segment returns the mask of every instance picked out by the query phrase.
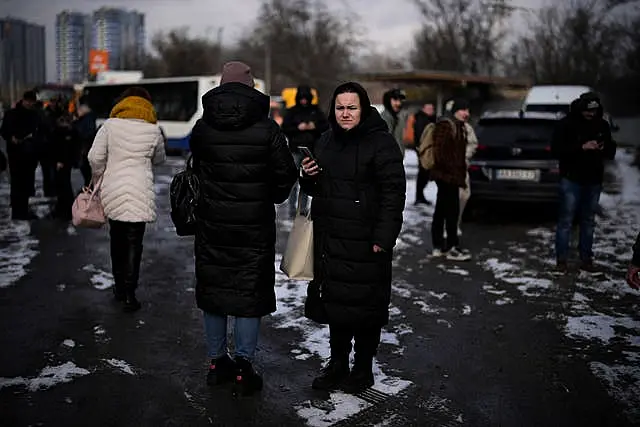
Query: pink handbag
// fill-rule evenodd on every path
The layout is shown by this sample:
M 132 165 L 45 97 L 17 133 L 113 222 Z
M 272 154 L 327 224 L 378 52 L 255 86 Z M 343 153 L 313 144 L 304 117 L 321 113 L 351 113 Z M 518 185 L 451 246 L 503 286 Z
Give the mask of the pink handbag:
M 101 228 L 106 222 L 106 217 L 103 208 L 100 196 L 100 189 L 103 177 L 101 176 L 94 185 L 93 191 L 90 187 L 83 187 L 82 191 L 75 200 L 72 207 L 72 222 L 74 226 L 85 228 Z

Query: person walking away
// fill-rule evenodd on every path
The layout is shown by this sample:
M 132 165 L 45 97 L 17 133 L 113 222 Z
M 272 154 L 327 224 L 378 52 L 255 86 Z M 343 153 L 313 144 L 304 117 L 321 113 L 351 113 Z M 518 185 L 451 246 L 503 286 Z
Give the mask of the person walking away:
M 465 187 L 460 189 L 460 209 L 458 221 L 457 232 L 458 236 L 462 236 L 461 226 L 463 214 L 471 195 L 470 177 L 468 171 L 470 164 L 470 162 L 477 150 L 478 144 L 478 139 L 472 126 L 467 121 L 465 125 L 467 140 L 465 155 L 466 161 L 466 170 Z
M 314 279 L 309 285 L 308 294 L 320 297 L 307 299 L 305 315 L 313 320 L 329 324 L 331 357 L 327 366 L 312 382 L 313 389 L 330 390 L 339 388 L 348 393 L 356 394 L 374 385 L 372 366 L 380 341 L 381 328 L 388 323 L 392 273 L 392 253 L 402 226 L 406 184 L 402 155 L 395 140 L 388 131 L 386 124 L 371 104 L 368 94 L 361 85 L 351 82 L 337 86 L 332 97 L 329 118 L 331 129 L 316 144 L 314 155 L 319 164 L 307 157 L 303 161 L 302 187 L 311 195 L 314 242 Z M 352 340 L 355 340 L 355 362 L 349 371 L 349 357 L 352 347 Z M 321 319 L 312 314 L 320 311 L 327 314 Z
M 29 200 L 33 192 L 36 161 L 35 151 L 37 147 L 37 139 L 40 135 L 40 129 L 43 125 L 41 116 L 36 109 L 37 97 L 35 91 L 27 91 L 15 107 L 7 112 L 4 116 L 0 134 L 6 142 L 10 177 L 10 202 L 12 210 L 12 220 L 27 220 L 36 218 L 35 214 L 29 211 Z
M 467 251 L 463 251 L 460 247 L 459 237 L 457 232 L 460 208 L 460 189 L 466 188 L 465 182 L 467 170 L 466 163 L 467 129 L 465 125 L 469 118 L 469 102 L 464 99 L 457 99 L 453 101 L 452 116 L 439 119 L 433 132 L 434 154 L 435 161 L 431 173 L 431 178 L 436 182 L 438 190 L 431 230 L 433 249 L 432 256 L 437 257 L 446 256 L 447 259 L 454 261 L 467 261 L 472 257 Z M 446 241 L 444 233 L 446 227 Z
M 250 67 L 242 62 L 229 62 L 223 66 L 221 84 L 204 95 L 202 99 L 204 113 L 193 128 L 190 144 L 195 170 L 199 178 L 201 195 L 197 207 L 197 221 L 195 238 L 196 294 L 197 305 L 203 312 L 207 346 L 210 365 L 207 375 L 207 383 L 212 386 L 232 382 L 240 394 L 248 395 L 262 389 L 263 380 L 253 367 L 261 318 L 276 311 L 275 276 L 274 272 L 276 232 L 274 204 L 285 202 L 297 178 L 297 169 L 283 133 L 277 124 L 269 118 L 269 97 L 255 89 Z M 235 354 L 233 358 L 227 352 L 227 328 L 228 316 L 235 316 Z
M 57 196 L 56 190 L 57 184 L 56 157 L 55 148 L 56 144 L 55 140 L 59 124 L 63 122 L 62 118 L 68 114 L 65 101 L 60 97 L 54 97 L 46 107 L 37 109 L 42 113 L 44 125 L 41 129 L 42 131 L 42 138 L 38 139 L 40 143 L 37 149 L 37 162 L 40 166 L 42 172 L 43 182 L 43 190 L 45 197 L 50 198 Z
M 72 168 L 77 164 L 77 147 L 78 139 L 74 128 L 72 125 L 72 117 L 67 113 L 58 118 L 51 138 L 52 152 L 54 157 L 56 172 L 55 179 L 57 199 L 54 214 L 55 217 L 63 221 L 70 221 L 72 218 L 72 207 L 74 200 L 74 195 L 71 180 L 71 174 Z
M 394 137 L 404 158 L 405 147 L 404 144 L 404 128 L 407 122 L 408 116 L 407 112 L 403 108 L 403 104 L 406 98 L 406 95 L 404 91 L 400 89 L 393 89 L 383 93 L 383 102 L 384 110 L 382 114 L 383 119 L 387 125 L 389 131 Z
M 421 137 L 427 125 L 436 122 L 435 108 L 433 103 L 428 102 L 423 105 L 423 107 L 414 114 L 413 129 L 414 147 L 419 158 L 419 150 Z M 424 196 L 424 191 L 429 182 L 430 176 L 429 171 L 426 169 L 418 162 L 418 172 L 416 180 L 416 188 L 415 205 L 424 204 L 430 204 Z
M 83 177 L 85 186 L 89 186 L 92 176 L 91 167 L 87 157 L 88 153 L 91 148 L 93 142 L 97 131 L 95 114 L 91 109 L 88 103 L 88 98 L 85 96 L 79 98 L 77 112 L 77 118 L 73 125 L 79 141 L 78 147 L 79 151 L 77 154 L 79 159 L 79 168 Z
M 560 174 L 560 207 L 556 232 L 555 250 L 558 270 L 562 272 L 568 272 L 568 256 L 572 223 L 577 213 L 579 224 L 579 241 L 580 269 L 591 274 L 599 274 L 599 268 L 593 263 L 593 240 L 595 225 L 595 213 L 598 207 L 604 174 L 604 161 L 615 159 L 616 145 L 612 139 L 609 124 L 603 117 L 603 107 L 599 97 L 594 93 L 584 93 L 572 105 L 576 107 L 558 123 L 553 139 L 552 150 L 559 162 Z
M 303 156 L 298 147 L 306 147 L 311 150 L 322 133 L 330 127 L 324 114 L 317 105 L 312 105 L 313 95 L 311 87 L 302 85 L 297 88 L 296 97 L 296 104 L 287 111 L 283 120 L 282 129 L 288 140 L 289 147 L 292 153 L 297 166 L 300 167 Z M 298 200 L 298 186 L 295 185 L 289 197 L 289 213 L 291 217 L 295 216 Z M 308 201 L 307 195 L 301 192 L 301 199 L 299 202 L 302 207 L 301 213 L 304 214 Z
M 110 113 L 110 117 L 99 130 L 88 154 L 88 159 L 94 175 L 94 185 L 101 180 L 100 192 L 105 214 L 109 220 L 112 268 L 115 285 L 113 289 L 115 299 L 124 303 L 124 312 L 134 312 L 142 307 L 136 297 L 146 224 L 156 220 L 156 210 L 154 186 L 154 176 L 152 166 L 165 162 L 165 153 L 162 136 L 149 93 L 143 88 L 133 87 L 124 91 Z

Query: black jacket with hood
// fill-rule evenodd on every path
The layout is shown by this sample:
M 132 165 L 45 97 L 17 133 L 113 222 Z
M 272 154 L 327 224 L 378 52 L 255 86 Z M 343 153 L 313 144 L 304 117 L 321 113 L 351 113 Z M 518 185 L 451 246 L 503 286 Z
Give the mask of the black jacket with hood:
M 296 105 L 287 110 L 282 123 L 282 129 L 287 137 L 290 149 L 295 152 L 301 146 L 305 146 L 312 150 L 315 143 L 324 132 L 329 128 L 329 124 L 325 115 L 318 106 L 312 104 L 313 95 L 310 86 L 298 86 L 296 96 Z M 298 127 L 301 123 L 307 123 L 312 121 L 315 125 L 315 129 L 311 130 L 299 130 Z M 304 105 L 299 102 L 303 99 L 307 99 L 307 104 Z
M 366 90 L 356 83 L 346 83 L 337 88 L 332 99 L 329 120 L 332 128 L 323 135 L 316 145 L 314 154 L 322 170 L 317 176 L 301 178 L 301 184 L 305 192 L 313 197 L 311 211 L 314 227 L 314 280 L 310 286 L 320 286 L 323 307 L 326 312 L 329 325 L 380 327 L 387 323 L 391 289 L 392 253 L 402 225 L 406 185 L 402 156 L 397 144 L 388 131 L 387 126 L 375 108 L 371 106 Z M 334 112 L 336 95 L 347 91 L 358 93 L 362 108 L 362 117 L 359 125 L 347 132 L 338 126 Z M 381 253 L 373 253 L 373 245 L 378 245 L 385 250 Z
M 276 123 L 269 118 L 269 97 L 242 83 L 227 83 L 213 89 L 203 96 L 204 117 L 195 124 L 190 141 L 195 168 L 200 180 L 200 197 L 197 209 L 197 222 L 195 239 L 196 275 L 196 295 L 198 307 L 209 313 L 242 317 L 260 317 L 276 311 L 275 282 L 275 249 L 276 233 L 274 204 L 284 202 L 297 178 L 297 170 L 283 134 Z
M 559 121 L 553 137 L 552 150 L 559 162 L 560 173 L 562 177 L 574 182 L 585 185 L 597 185 L 602 183 L 604 174 L 604 162 L 615 157 L 616 145 L 612 138 L 609 124 L 603 117 L 603 109 L 599 98 L 594 94 L 588 93 L 583 95 L 571 104 L 571 109 L 568 115 Z M 582 113 L 591 102 L 599 105 L 596 116 L 590 120 L 583 117 Z M 587 142 L 593 140 L 598 141 L 604 147 L 600 150 L 585 150 L 581 147 Z

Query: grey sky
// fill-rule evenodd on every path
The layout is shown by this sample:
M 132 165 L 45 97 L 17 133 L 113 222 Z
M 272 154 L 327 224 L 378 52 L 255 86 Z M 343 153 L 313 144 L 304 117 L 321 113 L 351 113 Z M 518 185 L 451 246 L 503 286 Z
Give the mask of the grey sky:
M 252 24 L 262 0 L 0 0 L 0 16 L 12 16 L 47 26 L 47 75 L 50 80 L 55 80 L 55 51 L 54 28 L 56 14 L 65 9 L 88 13 L 102 6 L 120 7 L 137 10 L 146 14 L 147 34 L 148 38 L 156 32 L 176 27 L 187 26 L 191 28 L 192 34 L 206 34 L 208 30 L 214 37 L 220 27 L 224 28 L 223 36 L 225 42 L 233 42 Z M 326 4 L 333 10 L 339 13 L 355 12 L 359 17 L 359 25 L 365 37 L 373 42 L 369 45 L 380 51 L 387 50 L 397 52 L 406 50 L 410 47 L 413 34 L 420 25 L 420 17 L 410 0 L 351 0 L 347 2 L 340 0 L 325 0 Z M 514 0 L 514 4 L 526 7 L 538 8 L 546 0 Z

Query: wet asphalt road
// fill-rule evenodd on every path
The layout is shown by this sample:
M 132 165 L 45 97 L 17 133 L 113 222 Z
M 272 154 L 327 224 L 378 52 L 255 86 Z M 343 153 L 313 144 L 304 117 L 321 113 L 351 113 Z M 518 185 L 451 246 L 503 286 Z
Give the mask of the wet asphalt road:
M 256 364 L 265 377 L 265 389 L 258 397 L 234 399 L 229 388 L 211 389 L 205 385 L 206 362 L 201 315 L 194 302 L 192 238 L 176 238 L 168 214 L 168 182 L 181 165 L 179 158 L 160 168 L 157 183 L 160 220 L 147 228 L 139 294 L 144 309 L 134 314 L 124 314 L 111 298 L 109 248 L 106 230 L 74 230 L 53 220 L 44 219 L 17 227 L 4 218 L 0 224 L 5 230 L 1 263 L 9 264 L 16 280 L 0 288 L 0 426 L 302 426 L 306 425 L 373 426 L 640 426 L 621 400 L 594 374 L 589 361 L 610 349 L 578 343 L 563 332 L 568 302 L 580 286 L 576 277 L 558 278 L 543 296 L 518 292 L 513 286 L 491 293 L 489 288 L 501 280 L 480 261 L 495 256 L 509 261 L 516 245 L 520 252 L 542 253 L 550 251 L 526 234 L 534 228 L 551 226 L 552 214 L 527 209 L 491 216 L 465 226 L 464 243 L 478 259 L 458 266 L 425 259 L 430 242 L 426 226 L 430 209 L 411 208 L 396 259 L 392 320 L 377 359 L 390 385 L 378 384 L 383 393 L 355 399 L 337 393 L 331 396 L 310 390 L 311 380 L 321 366 L 322 329 L 301 319 L 300 283 L 281 283 L 278 306 L 287 308 L 264 321 Z M 280 207 L 279 253 L 286 243 L 286 207 Z M 9 253 L 29 258 L 22 277 Z M 549 266 L 535 259 L 522 268 L 538 271 L 549 270 Z M 7 215 L 6 183 L 0 201 L 1 215 Z M 616 304 L 635 304 L 632 296 L 623 295 Z M 618 282 L 623 274 L 613 267 L 608 276 Z M 509 303 L 496 302 L 495 294 L 508 295 Z M 57 376 L 44 370 L 57 367 Z M 29 244 L 17 244 L 26 239 L 37 239 Z M 416 168 L 407 168 L 411 179 Z M 630 242 L 620 241 L 625 251 Z

